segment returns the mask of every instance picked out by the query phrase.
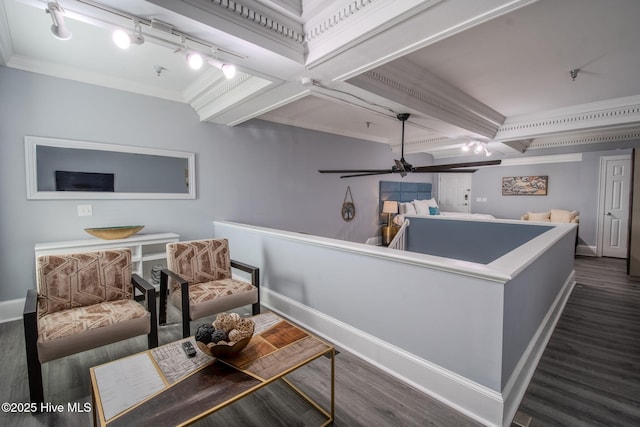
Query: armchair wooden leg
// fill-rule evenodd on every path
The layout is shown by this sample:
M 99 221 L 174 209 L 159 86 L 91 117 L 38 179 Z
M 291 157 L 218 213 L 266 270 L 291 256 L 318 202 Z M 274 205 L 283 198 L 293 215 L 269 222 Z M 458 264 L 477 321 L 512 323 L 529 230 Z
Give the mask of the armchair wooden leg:
M 260 303 L 258 302 L 253 304 L 252 305 L 252 313 L 253 315 L 257 315 L 260 314 Z
M 158 324 L 156 302 L 156 298 L 155 291 L 149 291 L 147 298 L 148 311 L 150 312 L 150 324 L 151 322 L 150 332 L 148 335 L 148 347 L 149 349 L 158 347 Z
M 168 284 L 168 275 L 166 271 L 161 271 L 160 291 L 159 305 L 160 303 L 159 312 L 159 325 L 166 325 L 167 300 Z
M 190 336 L 190 315 L 189 292 L 189 283 L 185 282 L 181 284 L 181 305 L 183 333 L 183 338 L 186 338 Z
M 28 376 L 29 380 L 30 398 L 32 403 L 37 403 L 39 409 L 40 404 L 44 402 L 44 396 L 42 372 L 41 365 L 38 359 L 37 353 L 35 356 L 30 356 L 28 353 L 27 360 Z
M 35 311 L 32 315 L 24 314 L 23 319 L 25 334 L 25 344 L 29 385 L 31 403 L 37 403 L 39 408 L 40 404 L 44 402 L 43 382 L 41 364 L 38 357 L 37 342 L 37 321 Z

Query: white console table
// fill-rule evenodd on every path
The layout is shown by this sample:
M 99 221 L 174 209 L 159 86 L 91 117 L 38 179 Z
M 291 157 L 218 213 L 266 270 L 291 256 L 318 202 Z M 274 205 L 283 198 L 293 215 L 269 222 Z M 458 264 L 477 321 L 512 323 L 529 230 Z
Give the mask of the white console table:
M 92 238 L 80 240 L 44 243 L 39 243 L 35 245 L 35 256 L 57 254 L 80 252 L 89 252 L 99 250 L 121 248 L 130 248 L 132 253 L 132 273 L 136 273 L 151 282 L 151 270 L 154 264 L 160 264 L 166 267 L 166 244 L 179 241 L 179 235 L 174 233 L 161 233 L 159 234 L 138 234 L 124 239 L 108 240 L 96 238 Z

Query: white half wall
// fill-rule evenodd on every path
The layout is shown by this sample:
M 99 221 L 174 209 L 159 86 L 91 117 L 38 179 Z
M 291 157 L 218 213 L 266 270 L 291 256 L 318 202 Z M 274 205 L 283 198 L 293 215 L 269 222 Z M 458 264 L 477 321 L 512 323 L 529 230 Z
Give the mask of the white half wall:
M 289 232 L 228 222 L 214 222 L 215 236 L 229 239 L 233 258 L 261 267 L 261 292 L 263 304 L 425 392 L 486 425 L 508 425 L 527 385 L 573 285 L 573 254 L 570 250 L 570 266 L 553 279 L 555 292 L 549 302 L 549 287 L 527 318 L 507 326 L 508 337 L 520 330 L 527 334 L 511 341 L 505 339 L 505 319 L 505 285 L 511 283 L 518 288 L 526 286 L 533 274 L 530 269 L 544 268 L 548 258 L 543 254 L 559 245 L 563 248 L 575 242 L 575 228 L 561 226 L 545 233 L 492 263 L 485 265 Z M 520 296 L 520 292 L 511 291 L 509 299 Z M 517 280 L 521 274 L 526 280 Z

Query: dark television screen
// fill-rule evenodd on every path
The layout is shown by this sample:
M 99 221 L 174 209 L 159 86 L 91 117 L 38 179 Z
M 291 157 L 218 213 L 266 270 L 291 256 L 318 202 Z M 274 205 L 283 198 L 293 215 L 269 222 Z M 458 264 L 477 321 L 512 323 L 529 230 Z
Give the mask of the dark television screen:
M 114 173 L 93 173 L 83 172 L 61 171 L 55 171 L 56 187 L 56 191 L 82 191 L 105 192 L 114 192 Z

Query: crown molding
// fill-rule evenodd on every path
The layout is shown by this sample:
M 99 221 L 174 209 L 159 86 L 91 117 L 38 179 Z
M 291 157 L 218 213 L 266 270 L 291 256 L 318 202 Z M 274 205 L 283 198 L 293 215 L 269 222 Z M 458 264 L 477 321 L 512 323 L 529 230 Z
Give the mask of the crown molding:
M 392 2 L 381 0 L 340 0 L 324 6 L 314 14 L 309 16 L 304 25 L 305 38 L 308 48 L 307 68 L 313 69 L 336 56 L 359 44 L 364 40 L 368 40 L 395 25 L 441 2 L 443 0 L 408 0 Z
M 522 139 L 539 138 L 548 135 L 555 135 L 572 132 L 585 131 L 614 130 L 618 128 L 633 126 L 640 126 L 640 95 L 586 104 L 540 113 L 507 118 L 496 134 L 494 141 L 504 141 Z
M 528 148 L 527 151 L 533 150 L 580 145 L 585 145 L 626 141 L 640 140 L 640 126 L 636 126 L 629 128 L 625 128 L 610 130 L 602 130 L 584 133 L 556 136 L 552 136 L 535 139 Z
M 387 99 L 404 105 L 424 115 L 435 118 L 462 130 L 462 133 L 472 133 L 471 137 L 493 138 L 504 118 L 497 112 L 444 81 L 428 73 L 406 60 L 398 60 L 392 65 L 384 65 L 374 70 L 370 70 L 349 80 L 348 83 Z
M 181 0 L 185 3 L 251 31 L 291 47 L 303 49 L 304 35 L 302 24 L 297 22 L 282 14 L 255 1 L 247 0 L 241 2 L 232 0 Z
M 192 89 L 191 93 L 197 95 L 188 102 L 191 106 L 198 114 L 201 121 L 206 121 L 227 124 L 225 120 L 221 120 L 220 116 L 232 109 L 244 103 L 250 98 L 272 86 L 276 83 L 262 78 L 243 73 L 230 80 L 217 80 L 209 87 L 202 86 L 199 91 Z

